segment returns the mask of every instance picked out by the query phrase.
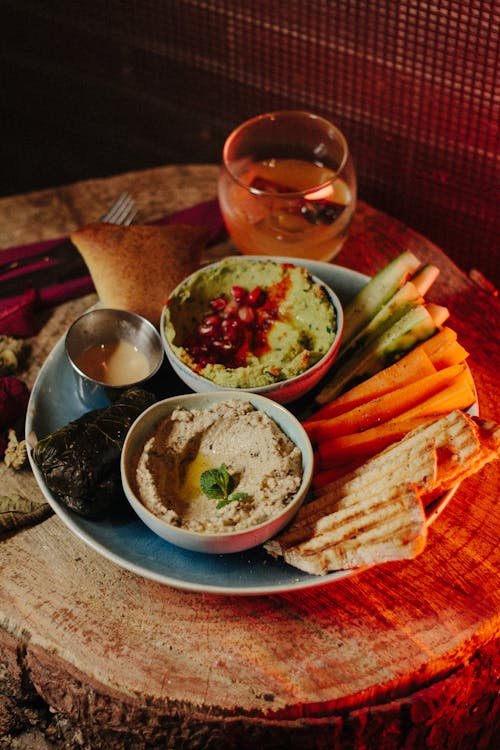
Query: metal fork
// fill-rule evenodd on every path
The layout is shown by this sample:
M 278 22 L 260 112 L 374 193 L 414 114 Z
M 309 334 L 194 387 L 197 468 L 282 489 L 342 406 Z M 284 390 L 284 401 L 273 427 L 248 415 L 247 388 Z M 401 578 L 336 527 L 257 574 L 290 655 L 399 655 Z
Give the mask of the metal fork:
M 128 226 L 132 223 L 138 212 L 133 199 L 127 192 L 123 192 L 117 199 L 107 212 L 101 217 L 100 221 L 104 223 L 110 223 Z
M 37 288 L 79 277 L 85 276 L 88 272 L 86 265 L 70 239 L 68 238 L 47 249 L 43 248 L 27 254 L 22 247 L 22 254 L 11 257 L 5 262 L 0 262 L 0 299 L 21 294 L 30 286 Z M 101 218 L 100 222 L 129 226 L 137 214 L 137 210 L 133 199 L 127 192 L 123 192 Z
M 49 264 L 53 261 L 63 259 L 68 252 L 71 258 L 75 253 L 75 249 L 70 239 L 66 239 L 49 249 L 43 248 L 32 253 L 24 253 L 20 255 L 10 253 L 8 259 L 2 263 L 0 255 L 0 276 L 14 271 L 18 272 L 25 267 L 31 267 L 37 262 L 39 266 L 44 263 Z M 114 202 L 106 213 L 99 220 L 104 223 L 112 223 L 118 225 L 130 225 L 138 212 L 133 199 L 127 192 L 122 192 Z M 3 283 L 2 292 L 6 294 L 7 287 Z

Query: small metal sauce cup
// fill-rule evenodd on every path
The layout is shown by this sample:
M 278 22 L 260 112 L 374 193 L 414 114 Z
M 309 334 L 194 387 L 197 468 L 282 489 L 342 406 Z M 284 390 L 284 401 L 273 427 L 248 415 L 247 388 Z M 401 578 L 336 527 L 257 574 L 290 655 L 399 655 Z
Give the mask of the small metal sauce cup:
M 78 394 L 82 402 L 94 402 L 98 399 L 113 401 L 127 388 L 146 382 L 156 373 L 162 364 L 164 353 L 161 337 L 153 324 L 140 315 L 120 309 L 96 308 L 85 313 L 75 320 L 68 330 L 65 340 L 65 350 L 75 375 Z M 76 363 L 81 354 L 92 347 L 104 344 L 111 344 L 124 341 L 130 344 L 146 357 L 149 367 L 148 373 L 143 379 L 114 385 L 97 380 L 85 373 Z

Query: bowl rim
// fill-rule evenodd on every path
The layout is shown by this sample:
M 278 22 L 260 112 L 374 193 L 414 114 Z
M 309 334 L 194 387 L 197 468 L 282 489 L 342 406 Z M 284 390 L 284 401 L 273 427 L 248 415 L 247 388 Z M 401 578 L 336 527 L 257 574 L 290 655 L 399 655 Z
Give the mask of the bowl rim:
M 174 534 L 187 539 L 210 541 L 229 539 L 253 534 L 267 525 L 276 521 L 283 515 L 288 513 L 297 501 L 296 513 L 305 500 L 311 486 L 314 464 L 314 456 L 311 442 L 304 428 L 296 416 L 284 406 L 265 396 L 234 389 L 205 392 L 194 392 L 168 397 L 151 405 L 139 415 L 129 428 L 122 450 L 120 460 L 120 470 L 122 483 L 127 499 L 134 510 L 137 503 L 141 511 L 155 523 L 172 530 Z M 236 531 L 203 533 L 175 526 L 163 520 L 150 511 L 141 501 L 134 490 L 128 477 L 132 458 L 131 447 L 140 425 L 156 411 L 161 412 L 148 431 L 150 436 L 160 421 L 175 409 L 185 403 L 196 402 L 191 408 L 203 409 L 227 400 L 249 401 L 257 409 L 263 411 L 274 420 L 291 441 L 300 449 L 302 456 L 302 476 L 301 483 L 289 504 L 278 513 L 261 523 Z M 299 442 L 290 435 L 286 425 L 292 425 L 300 436 Z M 270 411 L 280 415 L 282 420 L 278 422 Z M 203 407 L 195 404 L 202 401 L 209 402 Z
M 293 262 L 294 258 L 283 256 L 253 256 L 229 255 L 202 266 L 184 278 L 170 293 L 162 310 L 160 322 L 160 336 L 168 359 L 175 362 L 181 371 L 185 371 L 190 377 L 194 377 L 218 390 L 240 390 L 244 392 L 265 395 L 269 392 L 282 390 L 291 384 L 298 384 L 302 379 L 306 380 L 313 373 L 323 365 L 325 360 L 337 351 L 341 344 L 344 326 L 344 313 L 343 306 L 335 290 L 320 278 L 303 266 Z M 239 389 L 235 386 L 225 386 L 217 383 L 194 370 L 181 360 L 171 346 L 165 332 L 166 314 L 169 300 L 192 278 L 208 269 L 222 264 L 228 260 L 236 260 L 242 262 L 270 261 L 279 265 L 284 264 L 291 265 L 305 269 L 314 282 L 325 290 L 334 307 L 336 319 L 336 328 L 334 337 L 331 344 L 319 360 L 305 370 L 284 380 L 253 387 L 243 387 Z

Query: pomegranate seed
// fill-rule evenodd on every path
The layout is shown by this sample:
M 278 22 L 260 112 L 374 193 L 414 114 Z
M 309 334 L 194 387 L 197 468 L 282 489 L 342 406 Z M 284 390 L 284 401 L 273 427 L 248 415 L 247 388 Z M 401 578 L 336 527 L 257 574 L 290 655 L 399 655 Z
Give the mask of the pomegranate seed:
M 205 337 L 212 337 L 217 333 L 218 327 L 208 324 L 203 323 L 198 326 L 198 332 L 200 336 Z
M 203 320 L 203 324 L 212 326 L 217 329 L 220 325 L 222 320 L 220 316 L 216 314 L 210 314 L 212 315 L 207 315 Z
M 229 351 L 233 348 L 233 344 L 230 341 L 217 339 L 212 342 L 212 346 L 216 349 L 219 349 L 223 351 Z
M 247 303 L 252 306 L 258 306 L 263 304 L 265 298 L 265 294 L 261 287 L 256 287 L 248 293 L 247 298 Z
M 221 328 L 224 335 L 229 341 L 234 342 L 238 339 L 242 330 L 242 324 L 239 318 L 231 317 L 223 320 Z
M 238 302 L 242 302 L 246 299 L 247 294 L 246 290 L 242 287 L 237 285 L 233 285 L 231 289 L 232 295 L 234 299 Z
M 253 308 L 247 305 L 241 306 L 238 312 L 238 315 L 241 321 L 247 325 L 253 322 L 255 318 L 255 314 Z
M 222 311 L 226 307 L 227 301 L 225 297 L 223 296 L 219 296 L 221 297 L 214 298 L 210 300 L 210 306 L 213 310 L 218 311 Z
M 226 305 L 223 312 L 224 317 L 228 318 L 228 317 L 236 315 L 239 307 L 237 300 L 230 300 Z

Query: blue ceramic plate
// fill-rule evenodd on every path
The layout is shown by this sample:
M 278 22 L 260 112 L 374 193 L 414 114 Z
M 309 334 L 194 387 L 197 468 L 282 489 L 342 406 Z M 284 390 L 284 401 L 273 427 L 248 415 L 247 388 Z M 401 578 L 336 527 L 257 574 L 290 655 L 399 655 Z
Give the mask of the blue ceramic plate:
M 273 558 L 261 548 L 255 548 L 247 552 L 224 555 L 212 555 L 185 551 L 163 540 L 147 528 L 131 510 L 125 508 L 122 515 L 97 522 L 85 520 L 63 506 L 47 488 L 41 475 L 30 456 L 32 469 L 44 495 L 60 519 L 79 537 L 100 554 L 124 568 L 144 577 L 184 590 L 237 595 L 255 595 L 277 593 L 314 587 L 352 575 L 355 571 L 341 571 L 322 576 L 311 576 Z M 39 440 L 89 410 L 106 406 L 108 402 L 102 396 L 90 404 L 84 404 L 77 394 L 73 372 L 66 358 L 63 337 L 56 345 L 42 367 L 32 390 L 26 421 L 26 436 L 34 433 Z M 293 259 L 296 263 L 304 266 L 334 289 L 344 305 L 367 281 L 368 277 L 340 266 L 319 262 Z M 186 387 L 173 373 L 166 361 L 152 384 L 158 397 L 162 398 L 184 392 Z M 289 407 L 293 411 L 302 409 L 300 404 Z

